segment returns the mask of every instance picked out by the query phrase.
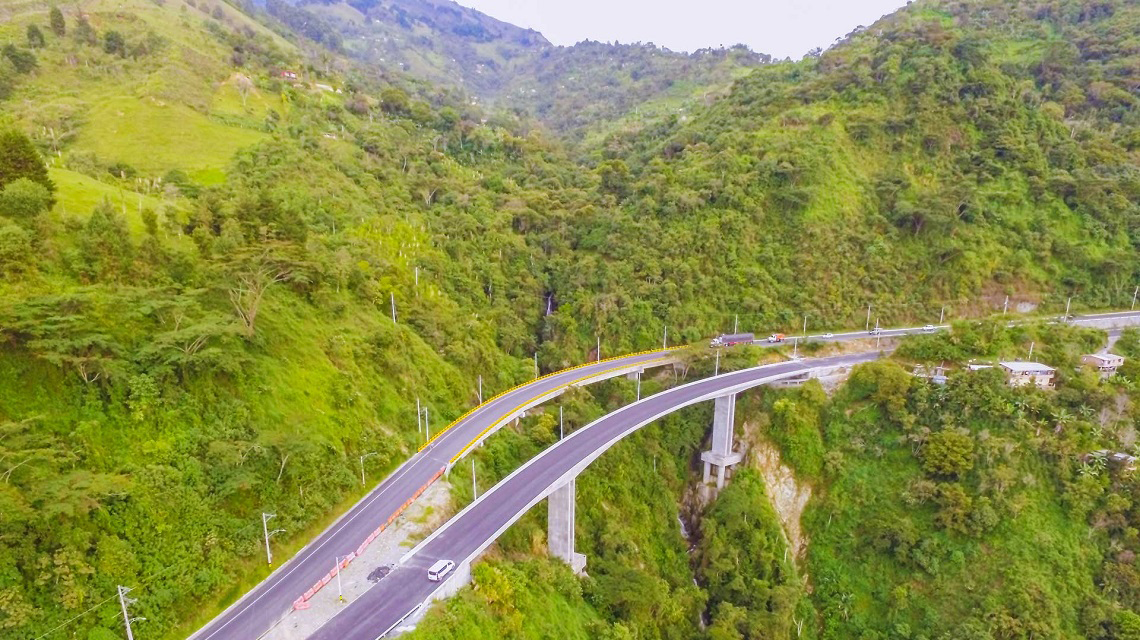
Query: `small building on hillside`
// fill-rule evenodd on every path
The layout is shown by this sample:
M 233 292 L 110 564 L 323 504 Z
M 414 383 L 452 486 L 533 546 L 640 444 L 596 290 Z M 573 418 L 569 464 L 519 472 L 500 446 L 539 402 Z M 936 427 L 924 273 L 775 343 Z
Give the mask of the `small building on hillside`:
M 927 379 L 936 384 L 945 385 L 948 380 L 944 367 L 940 366 L 935 367 L 931 370 L 921 364 L 915 367 L 912 373 L 915 377 Z
M 283 70 L 281 73 L 281 77 L 287 80 L 294 80 L 294 81 L 298 79 L 298 75 L 295 71 L 287 70 Z
M 967 366 L 969 371 L 973 372 L 988 369 L 992 369 L 994 365 L 987 363 L 969 363 Z
M 1056 370 L 1044 364 L 1033 362 L 1012 361 L 1014 362 L 1000 362 L 999 365 L 1005 374 L 1010 385 L 1014 387 L 1033 385 L 1043 389 L 1053 389 L 1055 385 Z
M 1099 372 L 1102 378 L 1108 378 L 1115 374 L 1124 362 L 1124 358 L 1118 355 L 1108 353 L 1090 354 L 1082 356 L 1081 363 L 1095 369 Z

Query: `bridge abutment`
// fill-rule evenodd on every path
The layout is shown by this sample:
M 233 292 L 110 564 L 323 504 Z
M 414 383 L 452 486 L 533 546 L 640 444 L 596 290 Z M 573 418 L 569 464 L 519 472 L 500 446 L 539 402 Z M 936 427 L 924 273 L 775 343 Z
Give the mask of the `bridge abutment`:
M 575 551 L 575 480 L 572 479 L 564 485 L 554 490 L 548 498 L 548 548 L 551 555 L 568 563 L 574 572 L 580 574 L 584 572 L 586 556 Z
M 742 454 L 733 451 L 734 439 L 735 411 L 736 393 L 715 398 L 712 440 L 710 450 L 702 453 L 701 457 L 703 464 L 703 482 L 708 483 L 711 478 L 711 471 L 714 466 L 717 470 L 716 484 L 718 488 L 723 488 L 729 467 L 739 463 L 742 459 Z

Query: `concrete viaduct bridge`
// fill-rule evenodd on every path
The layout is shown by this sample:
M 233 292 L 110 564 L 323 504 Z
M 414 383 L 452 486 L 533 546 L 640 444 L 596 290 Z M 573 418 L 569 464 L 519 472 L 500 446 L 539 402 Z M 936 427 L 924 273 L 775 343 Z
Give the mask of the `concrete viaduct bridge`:
M 663 391 L 617 410 L 580 429 L 543 451 L 493 487 L 409 552 L 389 575 L 332 619 L 311 638 L 318 640 L 374 640 L 391 632 L 432 600 L 449 596 L 471 580 L 471 565 L 501 534 L 540 501 L 548 497 L 548 546 L 551 554 L 568 563 L 577 572 L 585 567 L 585 557 L 574 550 L 575 480 L 580 473 L 618 441 L 671 412 L 712 399 L 715 403 L 711 449 L 702 455 L 706 482 L 715 469 L 718 487 L 723 484 L 728 468 L 740 461 L 740 454 L 733 452 L 733 423 L 736 394 L 746 390 L 787 379 L 815 375 L 876 359 L 880 354 L 876 352 L 766 365 L 704 379 Z M 426 580 L 427 568 L 442 558 L 455 561 L 456 569 L 442 584 Z

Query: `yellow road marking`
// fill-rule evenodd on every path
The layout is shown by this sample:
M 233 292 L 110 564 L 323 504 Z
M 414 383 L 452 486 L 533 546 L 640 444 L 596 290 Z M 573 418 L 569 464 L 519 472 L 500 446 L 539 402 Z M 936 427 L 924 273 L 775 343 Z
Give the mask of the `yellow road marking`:
M 539 397 L 551 394 L 574 385 L 579 382 L 628 367 L 661 362 L 670 358 L 657 358 L 640 363 L 620 366 L 587 375 L 563 384 L 532 397 L 513 408 L 486 428 L 450 459 L 449 464 L 452 464 L 461 458 L 470 448 L 490 431 L 505 421 L 506 417 L 519 410 Z
M 544 379 L 578 369 L 599 364 L 656 352 L 660 350 L 655 349 L 618 356 L 599 361 L 585 363 L 547 374 L 508 389 L 492 397 L 471 409 L 452 422 L 442 430 L 433 436 L 423 445 L 419 448 L 418 452 L 425 449 L 477 410 L 514 391 Z M 567 384 L 572 384 L 587 378 L 625 367 L 617 367 L 575 380 Z M 679 346 L 665 349 L 659 351 L 673 351 L 685 348 Z M 637 364 L 641 365 L 666 359 L 660 358 L 650 360 Z M 460 455 L 468 449 L 474 441 L 471 442 L 463 450 Z M 569 385 L 563 385 L 553 390 L 561 389 Z M 532 397 L 527 403 L 534 399 Z M 635 366 L 631 364 L 626 366 Z

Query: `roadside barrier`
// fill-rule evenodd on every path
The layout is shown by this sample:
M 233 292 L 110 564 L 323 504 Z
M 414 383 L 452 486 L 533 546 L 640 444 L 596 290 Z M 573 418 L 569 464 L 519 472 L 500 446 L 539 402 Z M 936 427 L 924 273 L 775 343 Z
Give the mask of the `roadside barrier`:
M 356 559 L 362 556 L 369 545 L 385 530 L 418 498 L 436 481 L 443 475 L 445 469 L 441 468 L 388 518 L 385 523 L 372 532 L 356 550 L 347 555 L 336 567 L 320 579 L 309 589 L 292 603 L 293 610 L 299 610 L 308 609 L 311 605 L 310 601 L 319 591 L 330 583 L 340 571 L 346 568 Z

